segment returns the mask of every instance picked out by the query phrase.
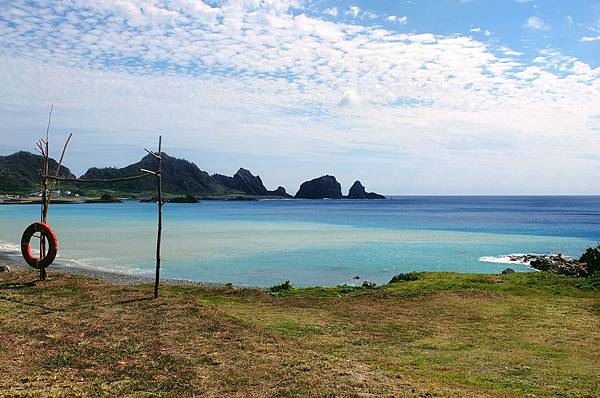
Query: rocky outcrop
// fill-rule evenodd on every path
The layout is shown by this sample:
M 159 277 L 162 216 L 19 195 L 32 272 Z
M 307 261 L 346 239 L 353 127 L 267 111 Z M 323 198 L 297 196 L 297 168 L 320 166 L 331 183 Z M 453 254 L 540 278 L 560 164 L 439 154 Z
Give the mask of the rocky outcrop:
M 255 176 L 248 170 L 243 168 L 241 168 L 231 177 L 219 174 L 214 174 L 213 178 L 221 184 L 229 188 L 251 195 L 267 195 L 268 191 L 265 187 L 259 175 Z
M 214 174 L 213 177 L 219 183 L 231 189 L 242 192 L 249 195 L 264 196 L 275 196 L 290 197 L 287 193 L 284 187 L 279 186 L 276 190 L 272 191 L 267 190 L 262 181 L 259 175 L 254 176 L 248 169 L 240 168 L 234 175 L 233 177 L 226 176 L 221 174 Z
M 279 196 L 287 198 L 291 198 L 292 196 L 287 193 L 285 188 L 281 186 L 279 186 L 276 190 L 270 191 L 269 190 L 269 194 L 275 196 Z
M 365 188 L 360 181 L 357 180 L 352 186 L 349 191 L 347 198 L 350 199 L 385 199 L 385 196 L 372 192 L 366 192 Z
M 334 176 L 327 175 L 302 183 L 294 198 L 307 199 L 342 199 L 341 185 L 337 181 Z
M 510 261 L 525 264 L 529 264 L 529 266 L 540 271 L 557 273 L 563 275 L 578 276 L 582 277 L 587 276 L 591 273 L 586 263 L 563 257 L 560 253 L 556 255 L 540 255 L 536 254 L 514 255 L 510 256 Z

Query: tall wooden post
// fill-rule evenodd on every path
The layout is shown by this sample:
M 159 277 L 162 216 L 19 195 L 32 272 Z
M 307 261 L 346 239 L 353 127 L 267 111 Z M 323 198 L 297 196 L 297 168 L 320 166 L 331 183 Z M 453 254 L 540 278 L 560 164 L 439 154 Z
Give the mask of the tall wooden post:
M 41 147 L 43 154 L 42 181 L 42 185 L 41 222 L 45 224 L 47 223 L 47 217 L 49 205 L 48 179 L 49 169 L 49 130 L 51 122 L 51 118 L 53 109 L 53 103 L 49 113 L 45 142 L 39 147 Z M 45 257 L 46 241 L 42 234 L 40 237 L 40 253 L 39 257 L 40 261 Z M 39 279 L 42 281 L 46 279 L 47 275 L 45 268 L 40 268 L 39 273 Z
M 162 209 L 163 205 L 162 192 L 162 136 L 159 136 L 159 141 L 157 157 L 157 170 L 156 174 L 157 180 L 157 188 L 158 220 L 157 238 L 156 253 L 156 270 L 154 292 L 154 298 L 158 298 L 159 292 L 160 272 L 161 250 L 162 221 Z

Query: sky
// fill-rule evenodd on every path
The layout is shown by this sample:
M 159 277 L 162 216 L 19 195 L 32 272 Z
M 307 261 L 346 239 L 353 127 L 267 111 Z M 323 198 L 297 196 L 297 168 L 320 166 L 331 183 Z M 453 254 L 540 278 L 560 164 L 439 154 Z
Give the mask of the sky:
M 0 0 L 0 155 L 33 148 L 44 134 L 50 105 L 54 104 L 51 133 L 51 152 L 56 158 L 69 131 L 74 134 L 64 163 L 79 175 L 92 166 L 124 166 L 140 159 L 162 133 L 165 152 L 195 162 L 203 170 L 231 175 L 241 166 L 259 174 L 269 189 L 282 185 L 294 194 L 302 181 L 326 174 L 336 175 L 345 192 L 357 178 L 371 191 L 403 195 L 600 194 L 600 1 L 484 0 L 366 0 L 354 1 L 278 0 L 58 0 L 54 1 Z

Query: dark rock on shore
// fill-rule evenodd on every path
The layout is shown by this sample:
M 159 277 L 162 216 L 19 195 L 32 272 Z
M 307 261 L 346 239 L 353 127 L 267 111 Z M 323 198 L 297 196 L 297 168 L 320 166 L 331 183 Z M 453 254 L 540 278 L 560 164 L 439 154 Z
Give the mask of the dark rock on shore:
M 378 194 L 374 192 L 366 192 L 365 188 L 360 181 L 356 180 L 350 189 L 347 198 L 350 199 L 386 199 L 385 196 Z
M 560 254 L 557 255 L 545 256 L 540 256 L 530 262 L 530 266 L 541 271 L 545 271 L 552 272 L 564 275 L 579 276 L 588 276 L 587 264 L 577 262 L 579 261 L 566 259 Z
M 341 199 L 343 198 L 341 190 L 341 186 L 334 176 L 326 175 L 303 183 L 296 194 L 294 198 L 307 199 Z
M 501 274 L 505 275 L 508 274 L 512 274 L 516 272 L 511 268 L 505 268 L 507 269 L 503 270 Z
M 557 274 L 582 277 L 589 276 L 592 272 L 588 267 L 587 263 L 571 259 L 565 258 L 560 253 L 556 255 L 540 255 L 534 254 L 516 255 L 510 256 L 510 261 L 524 263 L 528 263 L 529 266 L 540 271 L 557 273 Z

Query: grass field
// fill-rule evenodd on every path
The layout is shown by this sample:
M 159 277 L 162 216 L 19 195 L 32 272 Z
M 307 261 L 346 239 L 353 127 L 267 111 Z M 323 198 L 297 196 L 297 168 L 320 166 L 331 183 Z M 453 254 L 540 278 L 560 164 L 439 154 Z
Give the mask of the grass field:
M 273 294 L 258 289 L 212 288 L 187 285 L 164 285 L 159 300 L 150 299 L 151 286 L 118 286 L 66 274 L 52 273 L 49 282 L 35 282 L 35 273 L 14 272 L 0 275 L 0 397 L 38 396 L 213 397 L 284 397 L 385 396 L 600 397 L 600 279 L 573 279 L 544 273 L 501 275 L 419 274 L 419 280 L 389 284 L 372 290 L 346 287 L 299 289 Z

